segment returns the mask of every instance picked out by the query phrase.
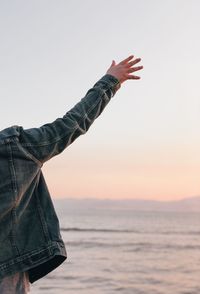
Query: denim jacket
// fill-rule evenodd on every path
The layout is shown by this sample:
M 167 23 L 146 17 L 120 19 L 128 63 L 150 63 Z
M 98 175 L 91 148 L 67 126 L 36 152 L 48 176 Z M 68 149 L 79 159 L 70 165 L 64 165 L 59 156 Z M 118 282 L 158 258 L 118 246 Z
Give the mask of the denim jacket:
M 60 233 L 59 222 L 41 169 L 44 163 L 61 152 L 79 136 L 85 133 L 89 128 L 93 122 L 101 113 L 112 97 L 120 86 L 119 81 L 113 76 L 106 74 L 87 92 L 85 97 L 61 118 L 56 119 L 54 122 L 46 124 L 38 128 L 24 129 L 20 126 L 13 126 L 5 129 L 0 132 L 0 279 L 15 273 L 27 271 L 31 283 L 41 278 L 59 266 L 67 257 L 65 246 Z

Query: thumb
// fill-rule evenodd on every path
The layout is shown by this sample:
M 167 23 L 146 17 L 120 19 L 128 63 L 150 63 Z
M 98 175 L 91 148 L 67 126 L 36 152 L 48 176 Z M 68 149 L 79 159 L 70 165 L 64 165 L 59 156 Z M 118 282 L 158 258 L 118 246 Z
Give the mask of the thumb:
M 112 60 L 112 64 L 111 64 L 110 68 L 116 65 L 116 64 L 115 60 Z

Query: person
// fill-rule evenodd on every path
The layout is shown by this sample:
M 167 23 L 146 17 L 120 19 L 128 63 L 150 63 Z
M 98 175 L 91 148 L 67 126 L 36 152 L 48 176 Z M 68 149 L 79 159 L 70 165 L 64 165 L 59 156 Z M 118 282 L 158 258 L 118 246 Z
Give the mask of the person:
M 12 126 L 0 131 L 0 293 L 19 294 L 27 293 L 30 289 L 30 283 L 33 283 L 46 275 L 60 265 L 67 257 L 65 246 L 60 233 L 59 221 L 54 208 L 48 188 L 41 169 L 44 163 L 59 154 L 75 140 L 79 136 L 86 133 L 89 128 L 121 86 L 121 84 L 128 80 L 136 80 L 141 78 L 133 73 L 140 70 L 144 67 L 136 65 L 142 60 L 131 55 L 117 64 L 114 60 L 104 76 L 86 93 L 85 97 L 61 118 L 59 118 L 38 128 L 25 129 L 20 126 Z

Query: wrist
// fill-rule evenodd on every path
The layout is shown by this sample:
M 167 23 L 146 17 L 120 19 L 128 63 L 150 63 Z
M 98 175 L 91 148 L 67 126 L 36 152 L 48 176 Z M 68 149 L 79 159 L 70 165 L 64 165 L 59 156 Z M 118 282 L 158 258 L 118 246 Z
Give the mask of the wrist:
M 115 89 L 116 91 L 120 89 L 121 85 L 121 83 L 119 79 L 115 76 L 111 74 L 107 73 L 106 72 L 106 76 L 110 77 L 108 78 L 111 79 L 114 84 Z

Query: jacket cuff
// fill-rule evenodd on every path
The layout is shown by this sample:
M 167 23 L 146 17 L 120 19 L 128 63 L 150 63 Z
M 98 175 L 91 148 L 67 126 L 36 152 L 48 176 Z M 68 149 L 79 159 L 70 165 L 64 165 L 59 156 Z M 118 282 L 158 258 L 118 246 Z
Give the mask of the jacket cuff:
M 113 95 L 111 96 L 114 96 L 116 92 L 121 86 L 121 85 L 118 79 L 113 76 L 109 74 L 107 74 L 103 76 L 99 81 L 101 83 L 101 87 L 105 90 L 110 89 Z

